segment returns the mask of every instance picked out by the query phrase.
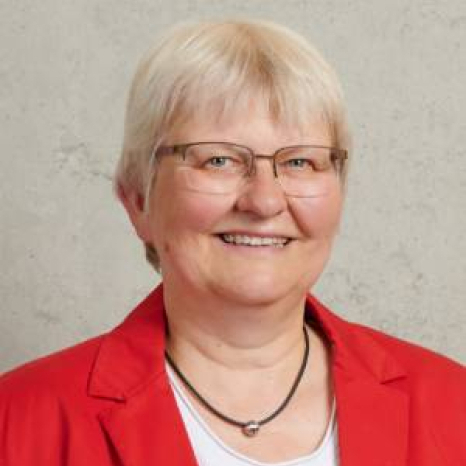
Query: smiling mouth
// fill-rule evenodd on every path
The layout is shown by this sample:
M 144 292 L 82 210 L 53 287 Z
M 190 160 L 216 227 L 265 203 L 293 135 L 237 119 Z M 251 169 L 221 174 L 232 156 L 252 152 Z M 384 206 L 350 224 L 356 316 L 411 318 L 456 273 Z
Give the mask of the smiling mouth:
M 219 234 L 218 236 L 224 243 L 229 244 L 244 246 L 257 247 L 273 247 L 282 248 L 291 242 L 291 238 L 281 237 L 267 237 L 251 236 L 239 234 L 230 234 L 227 233 L 223 234 Z

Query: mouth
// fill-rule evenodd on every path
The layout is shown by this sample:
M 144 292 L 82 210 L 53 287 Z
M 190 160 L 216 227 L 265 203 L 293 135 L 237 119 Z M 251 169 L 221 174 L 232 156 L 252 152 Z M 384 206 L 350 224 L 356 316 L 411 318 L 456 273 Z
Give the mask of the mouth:
M 266 247 L 283 248 L 293 240 L 291 238 L 278 236 L 277 237 L 269 236 L 258 236 L 241 234 L 227 233 L 223 233 L 216 235 L 225 243 L 231 245 L 239 246 L 256 247 Z

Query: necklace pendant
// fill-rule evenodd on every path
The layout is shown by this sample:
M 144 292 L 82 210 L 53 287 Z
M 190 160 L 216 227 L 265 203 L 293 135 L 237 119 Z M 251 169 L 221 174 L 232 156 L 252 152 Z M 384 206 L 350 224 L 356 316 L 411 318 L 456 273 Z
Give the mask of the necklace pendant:
M 258 432 L 260 428 L 260 426 L 258 422 L 254 421 L 249 421 L 242 427 L 242 431 L 245 436 L 250 437 L 254 437 Z

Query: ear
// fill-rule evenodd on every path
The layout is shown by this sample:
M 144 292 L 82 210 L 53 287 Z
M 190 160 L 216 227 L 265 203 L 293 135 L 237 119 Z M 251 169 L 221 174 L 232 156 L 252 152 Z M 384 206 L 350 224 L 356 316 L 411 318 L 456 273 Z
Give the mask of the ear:
M 128 190 L 120 184 L 117 187 L 117 196 L 122 203 L 139 238 L 145 243 L 151 243 L 150 238 L 149 217 L 148 213 L 144 208 L 144 196 L 132 189 Z

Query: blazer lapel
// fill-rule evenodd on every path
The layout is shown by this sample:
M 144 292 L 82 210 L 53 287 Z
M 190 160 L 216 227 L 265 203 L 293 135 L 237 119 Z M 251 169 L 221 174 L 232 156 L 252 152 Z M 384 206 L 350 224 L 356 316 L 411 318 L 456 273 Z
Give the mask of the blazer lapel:
M 121 466 L 161 465 L 180 466 L 197 466 L 193 451 L 166 374 L 164 353 L 165 345 L 165 325 L 163 305 L 163 289 L 160 285 L 128 316 L 122 324 L 107 335 L 102 343 L 90 377 L 88 392 L 90 396 L 113 401 L 108 408 L 98 414 L 98 418 L 107 439 L 114 464 Z
M 339 453 L 341 466 L 359 466 L 363 465 L 392 466 L 403 466 L 407 464 L 408 414 L 408 401 L 406 395 L 391 388 L 368 381 L 361 380 L 339 383 L 337 375 L 336 382 L 337 414 L 339 438 Z
M 100 414 L 99 418 L 102 426 L 106 433 L 114 455 L 115 464 L 127 466 L 153 465 L 188 466 L 198 466 L 182 420 L 179 413 L 169 385 L 163 375 L 155 380 L 151 381 L 137 395 L 133 395 L 126 403 L 111 410 Z
M 364 330 L 346 322 L 334 315 L 314 298 L 310 296 L 308 302 L 310 316 L 321 328 L 330 342 L 332 359 L 332 372 L 336 401 L 340 466 L 407 466 L 408 441 L 409 397 L 394 386 L 406 376 L 404 368 Z

